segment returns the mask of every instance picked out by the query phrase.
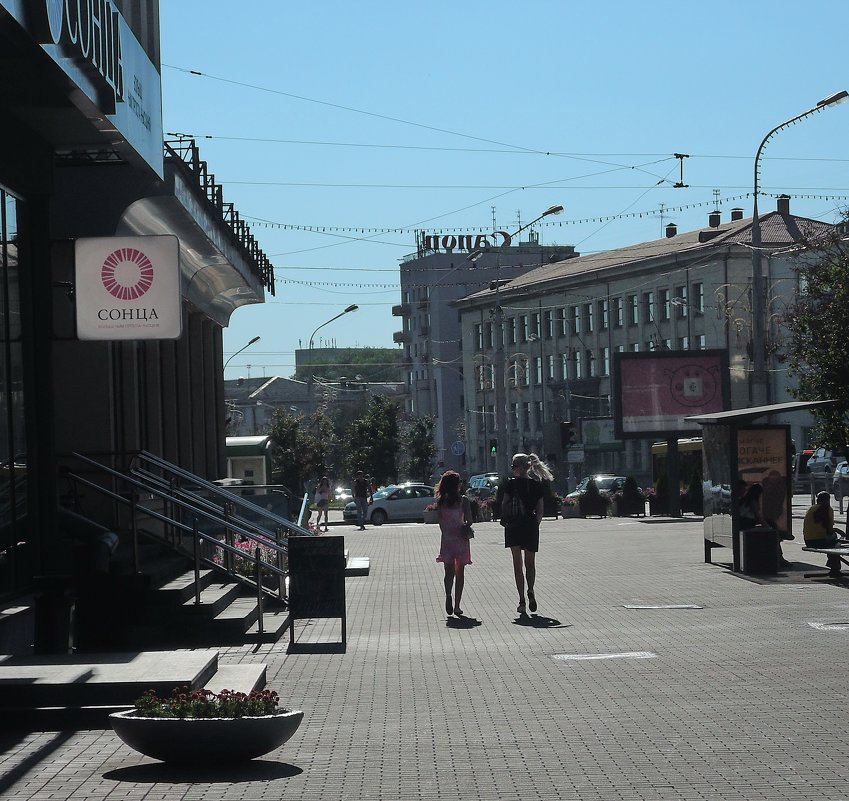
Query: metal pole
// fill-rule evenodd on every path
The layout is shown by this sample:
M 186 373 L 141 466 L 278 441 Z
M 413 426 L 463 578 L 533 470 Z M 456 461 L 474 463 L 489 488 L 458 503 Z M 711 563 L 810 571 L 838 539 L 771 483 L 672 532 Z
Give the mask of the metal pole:
M 255 558 L 256 566 L 255 570 L 257 589 L 258 626 L 258 634 L 261 638 L 264 633 L 263 606 L 262 579 L 262 571 L 261 550 L 258 545 L 255 550 Z
M 762 140 L 757 150 L 754 163 L 753 187 L 754 191 L 751 235 L 752 257 L 752 360 L 753 366 L 751 399 L 753 407 L 769 404 L 769 381 L 766 348 L 765 316 L 767 291 L 762 271 L 761 256 L 761 231 L 758 210 L 759 178 L 759 161 L 765 146 L 774 134 L 796 122 L 826 108 L 843 102 L 849 97 L 849 93 L 844 90 L 836 93 L 819 102 L 816 106 L 774 127 Z

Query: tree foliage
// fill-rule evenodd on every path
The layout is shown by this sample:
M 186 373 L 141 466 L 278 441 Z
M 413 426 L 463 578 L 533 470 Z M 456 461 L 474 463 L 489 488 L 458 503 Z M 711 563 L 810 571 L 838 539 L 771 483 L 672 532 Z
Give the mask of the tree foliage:
M 371 397 L 363 416 L 353 422 L 345 433 L 345 453 L 344 460 L 349 476 L 361 469 L 373 476 L 382 484 L 396 482 L 398 474 L 396 459 L 399 449 L 400 441 L 398 417 L 399 411 L 397 403 L 379 396 Z
M 811 243 L 797 266 L 799 293 L 795 303 L 789 307 L 785 320 L 789 332 L 788 349 L 790 375 L 796 379 L 796 386 L 791 390 L 795 398 L 806 401 L 834 399 L 837 403 L 811 409 L 817 422 L 816 433 L 819 444 L 830 446 L 842 453 L 846 453 L 847 439 L 847 415 L 849 411 L 849 370 L 847 366 L 847 333 L 849 329 L 849 245 L 838 229 L 830 237 Z
M 329 418 L 320 411 L 307 418 L 301 414 L 279 409 L 274 412 L 268 432 L 272 439 L 273 448 L 272 465 L 273 482 L 282 484 L 296 495 L 300 495 L 305 489 L 305 482 L 314 482 L 327 472 L 327 459 L 330 444 L 333 438 L 333 425 Z
M 412 480 L 427 482 L 434 468 L 436 449 L 434 438 L 435 420 L 431 415 L 409 419 L 401 425 L 401 442 L 402 452 L 400 463 L 402 473 Z

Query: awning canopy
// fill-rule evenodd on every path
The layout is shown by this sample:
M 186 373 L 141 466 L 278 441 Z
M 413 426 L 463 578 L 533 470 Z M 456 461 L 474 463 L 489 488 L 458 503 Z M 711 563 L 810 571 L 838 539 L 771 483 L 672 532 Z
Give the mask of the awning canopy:
M 759 417 L 809 409 L 818 406 L 836 403 L 834 399 L 829 400 L 788 402 L 744 409 L 727 411 L 689 417 L 684 419 L 690 422 L 695 422 L 702 425 L 738 423 L 750 421 Z

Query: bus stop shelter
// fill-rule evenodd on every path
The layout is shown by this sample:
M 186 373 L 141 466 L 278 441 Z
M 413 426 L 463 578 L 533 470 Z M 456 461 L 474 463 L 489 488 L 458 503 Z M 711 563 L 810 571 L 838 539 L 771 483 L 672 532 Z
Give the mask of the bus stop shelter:
M 781 539 L 792 539 L 792 478 L 790 428 L 788 424 L 769 422 L 778 415 L 805 410 L 835 401 L 792 402 L 693 416 L 686 419 L 701 424 L 703 433 L 704 530 L 705 562 L 711 562 L 712 548 L 717 547 L 731 547 L 733 571 L 755 574 L 775 574 L 778 570 Z M 766 524 L 751 528 L 742 527 L 739 513 L 741 497 L 754 484 L 761 485 L 761 512 Z

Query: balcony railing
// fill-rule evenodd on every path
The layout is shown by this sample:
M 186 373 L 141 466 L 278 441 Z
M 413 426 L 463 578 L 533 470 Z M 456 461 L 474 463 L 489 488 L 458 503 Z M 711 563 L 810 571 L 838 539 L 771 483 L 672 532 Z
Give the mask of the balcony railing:
M 273 266 L 266 255 L 259 246 L 246 221 L 242 220 L 233 203 L 224 202 L 222 186 L 216 182 L 213 174 L 209 173 L 207 162 L 201 159 L 196 142 L 188 137 L 166 141 L 164 147 L 165 162 L 175 164 L 192 177 L 200 191 L 205 197 L 210 207 L 216 210 L 224 226 L 229 229 L 233 243 L 246 257 L 252 266 L 254 274 L 261 279 L 264 287 L 271 295 L 275 294 Z

